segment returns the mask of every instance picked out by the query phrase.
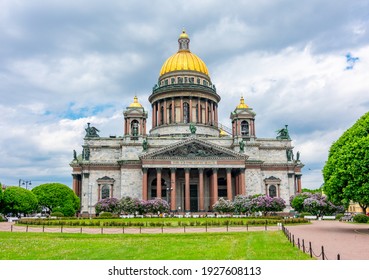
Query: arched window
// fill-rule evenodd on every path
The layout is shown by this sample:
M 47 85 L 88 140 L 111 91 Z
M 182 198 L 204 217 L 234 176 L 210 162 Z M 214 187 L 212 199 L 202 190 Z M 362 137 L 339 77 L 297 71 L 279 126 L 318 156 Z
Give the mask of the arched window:
M 110 198 L 110 186 L 106 184 L 101 188 L 101 197 L 102 199 L 109 198 Z
M 171 123 L 172 123 L 172 104 L 170 104 L 169 107 L 168 122 Z
M 131 123 L 131 132 L 132 136 L 138 136 L 139 132 L 139 122 L 137 120 L 133 120 Z
M 270 186 L 269 187 L 269 196 L 272 197 L 272 198 L 277 196 L 276 186 L 272 185 Z
M 183 117 L 184 123 L 188 123 L 190 122 L 189 109 L 189 104 L 186 102 L 184 102 L 183 107 Z
M 247 121 L 242 121 L 241 124 L 241 132 L 242 136 L 248 136 L 249 134 L 249 125 Z

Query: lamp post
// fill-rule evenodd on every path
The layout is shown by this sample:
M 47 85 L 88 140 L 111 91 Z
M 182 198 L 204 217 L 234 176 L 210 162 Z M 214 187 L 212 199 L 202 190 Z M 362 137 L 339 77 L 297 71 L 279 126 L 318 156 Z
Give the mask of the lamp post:
M 172 190 L 172 188 L 168 187 L 166 187 L 166 200 L 169 206 L 169 209 L 171 209 L 171 201 L 169 201 L 170 194 Z
M 87 205 L 88 215 L 91 220 L 92 218 L 91 208 L 92 206 L 92 183 L 89 183 L 88 185 L 87 192 L 84 192 L 83 195 L 85 197 L 87 197 L 83 200 L 85 201 Z
M 32 185 L 31 180 L 27 180 L 19 179 L 19 187 L 21 187 L 21 185 L 24 185 L 27 190 L 29 188 L 27 187 Z

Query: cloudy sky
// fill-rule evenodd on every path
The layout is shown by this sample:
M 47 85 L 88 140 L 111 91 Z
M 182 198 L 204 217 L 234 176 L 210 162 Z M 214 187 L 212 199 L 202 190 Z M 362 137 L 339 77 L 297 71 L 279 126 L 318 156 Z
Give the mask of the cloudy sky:
M 123 111 L 132 101 L 135 94 L 146 108 L 150 108 L 147 99 L 157 79 L 162 63 L 178 49 L 177 39 L 184 26 L 191 39 L 191 51 L 201 57 L 208 66 L 211 78 L 222 98 L 219 106 L 220 122 L 230 127 L 229 116 L 243 94 L 247 104 L 256 112 L 256 131 L 259 138 L 276 136 L 276 130 L 288 123 L 295 151 L 300 151 L 303 164 L 303 187 L 318 188 L 323 182 L 321 174 L 330 145 L 363 114 L 369 110 L 369 1 L 354 0 L 340 1 L 297 1 L 293 0 L 225 1 L 198 0 L 176 1 L 171 0 L 145 1 L 74 1 L 0 0 L 0 182 L 7 185 L 18 185 L 19 179 L 32 181 L 33 186 L 46 182 L 61 182 L 70 186 L 72 181 L 70 164 L 74 149 L 81 152 L 86 123 L 90 122 L 99 129 L 101 136 L 123 135 Z

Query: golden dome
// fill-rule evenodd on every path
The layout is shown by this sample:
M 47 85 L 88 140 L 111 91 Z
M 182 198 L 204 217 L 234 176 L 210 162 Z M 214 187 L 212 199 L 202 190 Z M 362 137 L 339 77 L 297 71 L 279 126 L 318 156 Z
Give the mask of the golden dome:
M 247 104 L 244 103 L 244 98 L 242 97 L 241 96 L 240 103 L 236 108 L 237 109 L 244 109 L 249 108 Z
M 209 74 L 206 64 L 196 55 L 189 50 L 188 45 L 190 40 L 186 32 L 184 30 L 179 37 L 178 41 L 180 46 L 178 52 L 173 55 L 166 60 L 163 65 L 160 72 L 160 76 L 170 72 L 179 71 L 194 71 L 199 72 L 208 76 Z
M 142 108 L 142 106 L 138 101 L 138 99 L 136 95 L 134 98 L 134 102 L 129 105 L 130 108 L 134 107 L 138 108 Z

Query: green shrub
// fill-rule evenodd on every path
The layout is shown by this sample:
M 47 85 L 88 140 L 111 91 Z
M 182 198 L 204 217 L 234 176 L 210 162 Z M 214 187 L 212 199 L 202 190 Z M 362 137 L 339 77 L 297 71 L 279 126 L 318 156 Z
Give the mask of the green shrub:
M 111 212 L 103 212 L 99 214 L 99 218 L 112 218 L 113 216 Z
M 338 220 L 339 220 L 345 215 L 343 214 L 337 214 L 335 219 Z
M 50 216 L 55 217 L 64 217 L 64 214 L 61 212 L 54 212 L 50 214 Z
M 306 216 L 312 216 L 312 214 L 308 212 L 303 212 L 299 214 L 299 218 L 304 218 Z
M 367 223 L 369 221 L 369 217 L 363 214 L 358 214 L 354 216 L 354 219 L 353 217 L 354 222 L 361 223 Z

